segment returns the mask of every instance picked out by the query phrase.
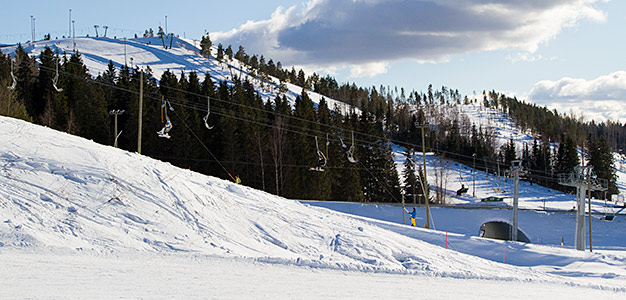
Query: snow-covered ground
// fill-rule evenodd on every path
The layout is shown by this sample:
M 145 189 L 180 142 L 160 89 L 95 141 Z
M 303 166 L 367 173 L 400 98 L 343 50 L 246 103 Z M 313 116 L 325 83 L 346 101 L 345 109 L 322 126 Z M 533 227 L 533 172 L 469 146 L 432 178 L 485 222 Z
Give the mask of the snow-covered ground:
M 477 238 L 478 223 L 490 218 L 489 211 L 474 215 L 474 210 L 432 210 L 437 230 L 414 228 L 383 218 L 370 218 L 346 214 L 313 205 L 285 199 L 249 188 L 175 167 L 165 163 L 18 120 L 0 117 L 0 246 L 0 290 L 5 298 L 296 298 L 389 298 L 393 297 L 481 299 L 506 296 L 511 297 L 578 298 L 584 295 L 597 295 L 609 300 L 626 296 L 626 253 L 621 242 L 603 245 L 604 241 L 621 238 L 616 233 L 625 226 L 622 218 L 606 224 L 608 237 L 598 237 L 599 246 L 593 253 L 576 251 L 569 247 L 555 246 L 554 237 L 567 234 L 558 227 L 543 229 L 539 244 L 525 244 Z M 520 214 L 520 225 L 533 241 L 536 227 L 564 222 L 560 214 Z

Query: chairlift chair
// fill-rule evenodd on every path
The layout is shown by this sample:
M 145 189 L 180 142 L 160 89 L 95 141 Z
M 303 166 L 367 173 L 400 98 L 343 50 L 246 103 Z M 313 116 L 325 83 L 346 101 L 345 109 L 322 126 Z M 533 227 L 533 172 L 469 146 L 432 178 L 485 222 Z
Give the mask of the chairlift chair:
M 348 161 L 352 163 L 354 163 L 358 162 L 354 157 L 355 146 L 354 139 L 354 131 L 352 131 L 352 143 L 350 147 L 347 151 L 346 153 Z
M 327 163 L 327 159 L 323 152 L 319 149 L 319 146 L 317 136 L 315 136 L 316 148 L 317 153 L 318 157 L 318 161 L 316 166 L 309 169 L 313 171 L 323 172 L 324 170 L 323 168 L 325 167 Z
M 207 97 L 207 113 L 205 117 L 203 118 L 204 122 L 206 128 L 210 130 L 211 128 L 212 130 L 214 126 L 210 126 L 208 123 L 208 119 L 210 114 L 210 97 Z
M 161 121 L 164 122 L 163 118 L 165 118 L 165 122 L 163 127 L 160 131 L 156 132 L 159 137 L 167 138 L 169 139 L 170 137 L 169 132 L 173 126 L 167 114 L 168 106 L 169 104 L 169 110 L 173 111 L 173 109 L 170 103 L 163 97 L 162 96 L 161 113 Z
M 347 149 L 346 153 L 348 161 L 352 163 L 354 163 L 358 162 L 354 157 L 354 152 L 355 148 L 354 141 L 354 133 L 352 130 L 352 143 L 350 147 L 348 148 L 348 147 L 344 142 L 343 137 L 339 136 L 342 148 Z
M 59 65 L 59 59 L 57 56 L 56 61 L 55 67 L 56 71 L 55 76 L 52 80 L 53 84 L 53 88 L 58 92 L 62 92 L 63 90 L 62 88 L 58 88 L 57 86 L 59 75 L 58 69 Z
M 613 213 L 612 215 L 608 214 L 607 213 L 608 210 L 607 201 L 608 200 L 604 199 L 605 204 L 604 211 L 604 216 L 603 220 L 608 221 L 612 221 L 614 219 L 615 215 L 615 213 L 613 209 L 612 208 L 610 209 L 614 212 Z
M 10 90 L 14 90 L 15 89 L 17 85 L 17 81 L 15 76 L 14 75 L 14 59 L 11 59 L 11 70 L 10 74 L 12 78 L 13 83 L 12 84 L 12 85 L 8 87 Z

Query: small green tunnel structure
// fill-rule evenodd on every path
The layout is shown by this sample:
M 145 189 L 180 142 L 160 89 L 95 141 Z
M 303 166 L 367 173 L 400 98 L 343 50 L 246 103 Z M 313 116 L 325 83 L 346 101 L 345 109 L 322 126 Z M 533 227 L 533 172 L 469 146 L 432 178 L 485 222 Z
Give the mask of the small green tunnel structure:
M 512 240 L 512 225 L 506 222 L 502 221 L 490 221 L 492 222 L 487 222 L 481 225 L 479 233 L 480 238 L 481 237 L 504 240 Z M 530 243 L 529 239 L 518 227 L 518 242 Z

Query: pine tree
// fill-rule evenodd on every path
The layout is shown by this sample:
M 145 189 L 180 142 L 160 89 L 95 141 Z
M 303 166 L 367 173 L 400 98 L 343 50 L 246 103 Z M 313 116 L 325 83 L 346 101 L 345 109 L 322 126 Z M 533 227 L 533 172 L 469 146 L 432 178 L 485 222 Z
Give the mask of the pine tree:
M 52 127 L 54 120 L 54 111 L 52 108 L 54 100 L 54 93 L 56 93 L 52 86 L 52 80 L 54 76 L 56 60 L 51 49 L 46 46 L 40 55 L 40 60 L 39 71 L 37 77 L 33 94 L 33 117 L 38 124 L 42 124 Z
M 320 143 L 321 149 L 327 159 L 327 164 L 326 171 L 321 174 L 317 174 L 321 176 L 316 176 L 316 184 L 318 189 L 317 194 L 318 199 L 326 200 L 330 198 L 331 192 L 331 180 L 332 176 L 343 157 L 330 156 L 330 149 L 334 149 L 338 145 L 330 143 L 330 134 L 333 133 L 328 130 L 331 124 L 331 114 L 326 101 L 323 97 L 318 104 L 316 115 L 316 120 L 319 125 L 320 123 L 320 130 L 326 133 L 325 139 L 325 143 Z
M 285 172 L 288 172 L 284 166 L 287 162 L 288 157 L 287 144 L 287 134 L 286 129 L 287 123 L 287 119 L 292 113 L 286 98 L 278 96 L 274 100 L 275 102 L 274 109 L 272 114 L 273 124 L 270 140 L 270 149 L 273 165 L 274 183 L 275 193 L 278 195 L 283 195 L 285 187 L 285 181 L 286 177 Z
M 599 178 L 608 180 L 608 189 L 607 194 L 610 195 L 619 193 L 616 182 L 617 181 L 617 177 L 614 166 L 614 161 L 609 147 L 603 135 L 599 139 L 595 139 L 590 136 L 588 140 L 589 160 L 589 165 L 593 167 L 593 171 Z
M 400 197 L 399 188 L 399 180 L 391 149 L 384 139 L 376 139 L 372 137 L 382 135 L 382 122 L 375 122 L 372 116 L 363 110 L 360 118 L 358 131 L 366 135 L 363 139 L 365 143 L 362 147 L 359 147 L 357 153 L 360 158 L 362 169 L 360 175 L 365 201 L 372 202 L 398 202 Z
M 569 136 L 561 140 L 565 140 L 559 146 L 558 150 L 556 166 L 555 171 L 558 174 L 567 174 L 573 171 L 575 166 L 576 168 L 580 163 L 577 152 L 577 146 Z
M 415 195 L 419 191 L 418 186 L 418 180 L 415 171 L 414 163 L 412 159 L 412 150 L 407 146 L 404 153 L 405 158 L 403 175 L 405 179 L 404 182 L 404 190 L 406 195 Z
M 223 47 L 221 43 L 219 43 L 217 49 L 217 57 L 216 57 L 218 61 L 222 61 L 224 57 L 224 51 Z
M 360 202 L 364 200 L 359 171 L 360 162 L 352 163 L 348 161 L 346 152 L 348 149 L 341 147 L 332 147 L 330 154 L 332 158 L 329 163 L 336 169 L 332 169 L 332 175 L 331 200 L 342 201 L 349 201 Z M 343 128 L 345 133 L 352 132 L 357 120 L 356 115 L 348 115 L 344 121 L 340 114 L 332 114 L 332 123 L 333 127 Z M 344 141 L 347 148 L 352 146 L 351 135 L 349 140 L 346 134 Z M 358 160 L 360 158 L 354 157 Z
M 318 159 L 317 151 L 314 137 L 309 136 L 312 135 L 303 129 L 310 128 L 313 135 L 319 132 L 319 126 L 314 123 L 316 120 L 316 115 L 312 102 L 304 89 L 301 94 L 296 100 L 293 119 L 291 119 L 288 126 L 292 128 L 299 128 L 301 132 L 288 134 L 288 147 L 290 160 L 291 164 L 315 166 Z M 315 174 L 307 168 L 303 167 L 301 168 L 292 168 L 286 186 L 285 195 L 292 198 L 301 197 L 305 199 L 318 199 L 319 192 L 318 188 L 314 183 L 317 177 L 323 174 Z M 325 137 L 317 136 L 318 142 L 321 151 L 324 147 Z
M 229 45 L 225 51 L 226 56 L 231 60 L 233 59 L 233 51 L 231 45 Z
M 211 52 L 212 42 L 208 33 L 206 35 L 202 36 L 200 44 L 201 49 L 200 54 L 207 58 L 208 58 L 211 56 Z
M 505 163 L 506 166 L 511 166 L 512 161 L 516 160 L 517 158 L 515 146 L 513 139 L 511 138 L 508 143 L 505 147 L 504 155 Z
M 16 92 L 11 90 L 7 87 L 12 84 L 12 79 L 9 74 L 11 68 L 9 67 L 4 70 L 0 69 L 0 115 L 12 117 L 32 122 L 32 118 L 29 116 L 23 103 L 19 102 L 16 97 Z M 0 66 L 10 66 L 10 61 L 10 57 L 5 57 L 4 54 L 0 53 Z
M 36 100 L 34 96 L 34 92 L 36 88 L 36 81 L 37 65 L 34 58 L 30 58 L 21 45 L 20 43 L 15 50 L 15 69 L 14 74 L 17 80 L 17 86 L 15 90 L 17 101 L 25 106 L 27 113 L 31 118 L 36 119 L 37 113 L 43 105 Z

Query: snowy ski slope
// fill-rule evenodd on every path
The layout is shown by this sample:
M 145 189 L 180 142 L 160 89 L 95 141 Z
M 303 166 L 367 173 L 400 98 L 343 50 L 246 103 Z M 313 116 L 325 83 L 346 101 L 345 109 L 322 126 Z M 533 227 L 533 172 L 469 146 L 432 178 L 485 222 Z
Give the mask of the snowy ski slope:
M 172 272 L 181 276 L 195 276 L 211 269 L 212 274 L 226 274 L 235 278 L 253 272 L 267 276 L 266 281 L 255 278 L 274 292 L 261 295 L 285 296 L 293 291 L 274 282 L 291 274 L 305 273 L 316 282 L 305 283 L 312 288 L 323 286 L 340 271 L 349 272 L 338 281 L 357 291 L 353 275 L 371 283 L 372 295 L 386 286 L 379 280 L 406 280 L 407 276 L 453 280 L 465 290 L 474 291 L 476 300 L 485 295 L 474 289 L 500 282 L 490 295 L 504 295 L 511 286 L 530 290 L 554 291 L 555 295 L 590 293 L 612 297 L 623 297 L 626 292 L 626 252 L 618 250 L 589 253 L 563 248 L 488 240 L 457 233 L 449 233 L 450 250 L 444 247 L 445 232 L 420 229 L 380 220 L 353 216 L 277 197 L 260 191 L 174 167 L 165 163 L 18 120 L 1 117 L 0 178 L 0 263 L 13 273 L 0 272 L 0 281 L 21 286 L 42 277 L 52 277 L 59 268 L 67 279 L 97 285 L 99 274 L 135 280 L 140 288 L 156 285 L 143 272 Z M 7 288 L 14 297 L 41 297 L 47 295 L 75 298 L 91 295 L 88 290 L 79 289 L 62 292 L 52 287 L 70 283 L 52 278 L 38 290 Z M 226 284 L 219 295 L 235 298 L 236 292 L 228 293 L 234 286 Z M 119 296 L 119 290 L 105 288 L 102 295 Z M 197 290 L 197 297 L 215 295 L 203 290 Z M 157 276 L 155 280 L 168 284 L 168 276 Z M 127 283 L 113 282 L 113 286 L 128 287 Z M 233 264 L 241 267 L 240 272 L 229 267 Z M 287 282 L 299 283 L 292 277 Z M 197 267 L 186 268 L 187 263 Z

